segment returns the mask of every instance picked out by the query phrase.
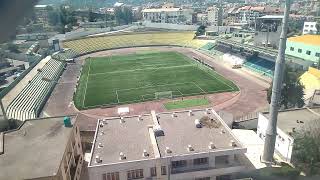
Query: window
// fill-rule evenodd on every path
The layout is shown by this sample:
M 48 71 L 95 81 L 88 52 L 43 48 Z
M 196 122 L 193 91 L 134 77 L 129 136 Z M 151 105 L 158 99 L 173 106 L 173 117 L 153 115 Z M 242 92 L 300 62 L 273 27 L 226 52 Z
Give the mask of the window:
M 106 173 L 108 174 L 106 176 L 107 180 L 120 180 L 119 176 L 119 172 L 114 172 L 110 173 Z
M 208 164 L 208 158 L 207 157 L 205 158 L 198 158 L 193 160 L 193 164 L 196 165 L 201 165 Z
M 307 50 L 306 53 L 307 55 L 311 55 L 311 51 Z
M 315 25 L 310 25 L 311 28 L 315 27 L 313 26 Z
M 294 51 L 294 47 L 290 47 L 290 51 Z
M 298 49 L 298 53 L 302 53 L 302 49 Z
M 167 171 L 166 166 L 161 166 L 161 175 L 167 175 Z
M 127 179 L 129 180 L 136 179 L 140 179 L 144 177 L 143 174 L 143 169 L 135 169 L 137 170 L 133 170 L 127 171 Z
M 315 55 L 316 57 L 320 57 L 320 53 L 316 53 Z
M 201 178 L 195 178 L 195 180 L 210 180 L 210 177 L 203 177 Z
M 186 167 L 185 166 L 187 165 L 187 161 L 185 160 L 181 160 L 179 161 L 172 161 L 171 165 L 172 163 L 172 168 Z
M 151 167 L 150 170 L 151 177 L 157 176 L 157 174 L 156 167 Z
M 305 25 L 305 27 L 309 27 L 309 25 Z

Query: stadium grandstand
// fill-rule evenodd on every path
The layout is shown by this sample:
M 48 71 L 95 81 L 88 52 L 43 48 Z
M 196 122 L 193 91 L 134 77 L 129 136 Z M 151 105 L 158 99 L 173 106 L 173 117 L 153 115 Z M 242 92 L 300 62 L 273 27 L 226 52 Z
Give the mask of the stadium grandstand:
M 52 54 L 52 58 L 62 61 L 65 61 L 69 59 L 72 59 L 78 56 L 79 54 L 71 49 L 65 49 L 62 51 L 60 51 Z
M 194 39 L 194 32 L 186 32 L 147 32 L 131 34 L 120 34 L 105 36 L 86 38 L 67 41 L 63 42 L 64 48 L 69 48 L 79 54 L 85 54 L 104 50 L 120 48 L 131 47 L 135 47 L 163 45 L 189 47 L 197 49 L 205 45 L 208 41 L 202 40 Z
M 49 59 L 46 63 L 41 69 L 37 69 L 37 73 L 22 90 L 13 100 L 8 106 L 6 112 L 8 119 L 14 119 L 23 121 L 28 119 L 32 119 L 37 118 L 40 113 L 42 108 L 50 94 L 63 70 L 64 70 L 65 63 L 54 59 L 49 56 L 48 59 Z
M 275 62 L 270 61 L 260 58 L 256 56 L 252 56 L 247 59 L 246 62 L 244 62 L 243 66 L 255 72 L 259 73 L 268 77 L 273 78 L 273 75 L 275 66 Z

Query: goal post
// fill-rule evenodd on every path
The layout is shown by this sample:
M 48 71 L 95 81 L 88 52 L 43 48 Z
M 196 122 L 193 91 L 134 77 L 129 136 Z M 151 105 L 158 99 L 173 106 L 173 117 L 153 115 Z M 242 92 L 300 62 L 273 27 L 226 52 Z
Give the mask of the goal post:
M 172 91 L 165 91 L 161 92 L 155 92 L 155 99 L 172 99 L 173 98 Z

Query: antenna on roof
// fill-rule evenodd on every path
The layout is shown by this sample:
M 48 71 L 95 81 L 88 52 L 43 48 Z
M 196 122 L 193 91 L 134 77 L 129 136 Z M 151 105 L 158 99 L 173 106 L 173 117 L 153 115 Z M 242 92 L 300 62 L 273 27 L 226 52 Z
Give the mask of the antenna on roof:
M 210 142 L 208 147 L 210 148 L 208 149 L 215 149 L 216 148 L 214 144 L 212 143 L 214 142 Z
M 124 117 L 120 117 L 120 123 L 125 123 Z
M 193 146 L 189 144 L 187 148 L 188 151 L 191 152 L 189 151 L 194 151 L 193 147 L 191 147 Z
M 119 155 L 119 157 L 120 155 L 119 160 L 123 160 L 127 158 L 126 157 L 123 152 L 120 152 Z
M 168 154 L 172 153 L 172 152 L 169 147 L 166 147 L 165 152 Z
M 101 163 L 102 161 L 99 155 L 98 154 L 95 158 L 96 163 Z
M 142 156 L 144 157 L 148 157 L 149 155 L 145 149 L 144 148 Z

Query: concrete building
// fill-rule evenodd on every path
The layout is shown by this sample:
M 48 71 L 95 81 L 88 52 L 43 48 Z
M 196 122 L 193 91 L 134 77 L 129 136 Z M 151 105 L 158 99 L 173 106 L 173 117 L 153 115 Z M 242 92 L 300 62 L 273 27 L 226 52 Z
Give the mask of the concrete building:
M 0 179 L 7 180 L 29 179 L 64 180 L 79 180 L 81 172 L 83 160 L 83 154 L 81 145 L 79 128 L 75 123 L 75 117 L 73 116 L 69 118 L 59 117 L 38 119 L 25 121 L 18 129 L 6 132 L 0 135 Z
M 208 23 L 211 25 L 217 25 L 218 23 L 219 11 L 218 7 L 214 6 L 213 7 L 209 7 L 207 10 Z
M 291 163 L 294 158 L 292 155 L 294 150 L 293 148 L 294 140 L 294 134 L 298 132 L 302 132 L 309 129 L 311 127 L 319 126 L 320 120 L 320 108 L 315 108 L 311 109 L 307 108 L 297 109 L 292 110 L 280 111 L 278 115 L 277 130 L 277 136 L 276 140 L 275 147 L 276 154 L 280 156 L 283 161 Z M 258 117 L 258 121 L 257 132 L 258 136 L 264 141 L 265 139 L 266 131 L 269 117 L 269 113 L 260 113 Z
M 163 8 L 158 8 L 146 9 L 142 10 L 142 12 L 143 20 L 146 21 L 158 23 L 175 23 L 188 24 L 192 24 L 193 10 L 191 9 L 185 9 L 173 7 L 172 5 L 165 5 L 161 7 Z
M 318 63 L 320 59 L 320 35 L 304 35 L 300 36 L 288 38 L 287 43 L 286 54 L 301 58 L 302 59 L 315 62 L 316 63 Z
M 265 16 L 259 17 L 257 18 L 255 34 L 254 41 L 254 45 L 261 46 L 272 47 L 277 48 L 279 44 L 279 40 L 281 32 L 281 28 L 283 16 L 273 15 L 267 15 Z
M 246 161 L 244 154 L 247 150 L 241 144 L 233 135 L 230 129 L 213 109 L 207 109 L 205 110 L 198 110 L 162 113 L 157 114 L 153 111 L 149 114 L 138 116 L 107 118 L 98 121 L 95 135 L 91 152 L 91 157 L 88 167 L 89 178 L 93 180 L 99 179 L 108 180 L 154 179 L 163 180 L 198 180 L 202 179 L 211 180 L 231 179 L 234 173 L 243 172 L 248 168 L 242 163 Z
M 316 34 L 317 30 L 316 26 L 317 24 L 317 22 L 304 22 L 303 33 L 304 34 Z

